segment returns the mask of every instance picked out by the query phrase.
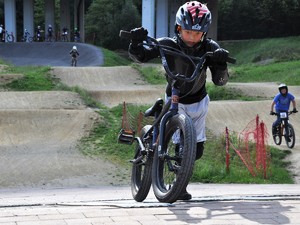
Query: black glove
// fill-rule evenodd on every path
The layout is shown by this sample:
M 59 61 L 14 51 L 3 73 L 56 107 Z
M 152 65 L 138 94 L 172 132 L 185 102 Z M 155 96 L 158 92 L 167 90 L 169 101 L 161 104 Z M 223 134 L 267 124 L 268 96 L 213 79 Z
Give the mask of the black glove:
M 145 40 L 146 40 L 148 33 L 147 29 L 145 29 L 142 27 L 133 29 L 130 31 L 131 35 L 131 39 L 132 47 L 134 48 L 138 47 L 138 45 L 144 41 Z
M 271 111 L 270 110 L 270 115 L 275 115 L 275 112 Z
M 298 111 L 295 107 L 292 112 L 295 113 L 299 112 Z
M 213 53 L 212 60 L 216 62 L 222 63 L 226 63 L 227 57 L 228 59 L 229 52 L 226 50 L 222 48 L 218 48 L 220 49 L 216 49 Z

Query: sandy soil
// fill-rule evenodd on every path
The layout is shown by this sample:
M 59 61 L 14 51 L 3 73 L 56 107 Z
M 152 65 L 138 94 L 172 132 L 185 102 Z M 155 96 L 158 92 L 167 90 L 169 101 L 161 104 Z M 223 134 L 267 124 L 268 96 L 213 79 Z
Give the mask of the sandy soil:
M 70 92 L 0 92 L 0 134 L 1 140 L 0 149 L 0 188 L 15 187 L 19 188 L 26 187 L 75 187 L 108 185 L 112 184 L 116 185 L 129 183 L 129 171 L 124 171 L 117 166 L 98 158 L 85 157 L 75 148 L 79 139 L 84 136 L 99 119 L 99 115 L 93 110 L 86 107 L 78 95 Z M 121 104 L 125 101 L 129 103 L 153 103 L 158 97 L 162 97 L 164 93 L 164 86 L 155 86 L 147 85 L 131 67 L 116 67 L 112 68 L 102 67 L 53 67 L 52 73 L 64 83 L 69 86 L 78 86 L 87 90 L 98 100 L 109 107 Z M 277 84 L 269 83 L 267 84 L 228 84 L 234 88 L 251 95 L 268 97 L 270 100 L 251 102 L 229 101 L 211 102 L 207 122 L 207 128 L 219 134 L 224 132 L 226 125 L 230 130 L 241 132 L 252 119 L 258 114 L 270 129 L 272 123 L 275 118 L 269 115 L 269 110 L 272 97 L 276 94 Z M 292 165 L 291 169 L 295 175 L 295 182 L 300 183 L 300 144 L 298 140 L 290 158 Z M 300 113 L 291 118 L 298 138 L 300 133 Z M 300 88 L 291 86 L 291 91 L 296 95 L 298 104 L 300 107 Z M 281 149 L 287 149 L 283 144 Z M 269 137 L 269 144 L 273 143 Z
M 128 183 L 127 177 L 128 171 L 125 171 L 103 159 L 83 156 L 76 147 L 78 140 L 89 132 L 95 123 L 100 120 L 99 114 L 85 106 L 80 98 L 77 94 L 70 92 L 0 92 L 0 134 L 1 138 L 0 151 L 0 188 L 15 188 L 30 187 L 45 188 L 78 187 L 108 185 L 116 185 Z

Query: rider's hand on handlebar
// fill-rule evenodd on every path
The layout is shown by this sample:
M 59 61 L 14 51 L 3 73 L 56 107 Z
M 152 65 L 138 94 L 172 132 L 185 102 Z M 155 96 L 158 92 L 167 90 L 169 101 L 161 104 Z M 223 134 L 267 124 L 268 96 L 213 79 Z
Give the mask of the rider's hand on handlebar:
M 292 112 L 295 113 L 299 112 L 298 111 L 295 107 Z
M 270 110 L 270 115 L 275 115 L 275 112 L 271 111 Z
M 226 63 L 229 53 L 228 51 L 222 48 L 218 48 L 220 49 L 216 49 L 213 53 L 212 58 L 213 61 L 221 63 Z
M 141 43 L 145 40 L 146 40 L 148 33 L 147 29 L 146 29 L 142 27 L 133 29 L 130 31 L 131 35 L 131 39 L 132 47 L 136 48 Z

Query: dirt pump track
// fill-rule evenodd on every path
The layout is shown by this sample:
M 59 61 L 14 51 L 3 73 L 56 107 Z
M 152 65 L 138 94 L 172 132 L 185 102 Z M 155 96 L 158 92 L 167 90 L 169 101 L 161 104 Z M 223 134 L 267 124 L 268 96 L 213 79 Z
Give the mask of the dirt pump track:
M 106 185 L 117 185 L 129 183 L 129 172 L 102 159 L 83 156 L 76 147 L 79 139 L 88 133 L 94 124 L 100 119 L 98 114 L 92 109 L 86 107 L 78 95 L 71 92 L 57 91 L 49 92 L 0 92 L 1 97 L 0 106 L 0 134 L 1 140 L 0 149 L 0 188 L 17 188 L 32 187 L 43 188 L 82 187 Z M 164 96 L 164 85 L 150 85 L 144 82 L 136 71 L 130 67 L 125 66 L 115 67 L 100 67 L 95 65 L 73 68 L 68 66 L 52 65 L 52 75 L 59 78 L 61 82 L 69 86 L 78 86 L 85 89 L 91 93 L 93 97 L 108 107 L 112 107 L 125 101 L 129 103 L 144 104 L 151 104 L 158 98 Z M 207 121 L 207 128 L 217 133 L 223 133 L 226 126 L 230 129 L 238 132 L 243 130 L 248 123 L 258 115 L 266 124 L 270 131 L 271 123 L 276 119 L 269 114 L 271 99 L 277 92 L 277 84 L 273 83 L 259 84 L 245 84 L 229 83 L 228 85 L 242 92 L 251 95 L 268 97 L 270 100 L 249 102 L 233 101 L 214 101 L 210 103 Z M 291 118 L 296 134 L 296 145 L 290 157 L 292 164 L 291 169 L 295 175 L 295 182 L 300 184 L 300 144 L 299 140 L 300 130 L 300 117 L 297 113 Z M 290 87 L 290 91 L 296 96 L 298 106 L 300 106 L 300 87 Z M 273 143 L 269 137 L 269 144 Z M 83 43 L 80 48 L 85 48 Z M 10 59 L 15 58 L 11 54 Z M 282 144 L 283 149 L 287 148 Z M 93 54 L 102 54 L 98 52 Z M 88 51 L 92 51 L 90 47 Z

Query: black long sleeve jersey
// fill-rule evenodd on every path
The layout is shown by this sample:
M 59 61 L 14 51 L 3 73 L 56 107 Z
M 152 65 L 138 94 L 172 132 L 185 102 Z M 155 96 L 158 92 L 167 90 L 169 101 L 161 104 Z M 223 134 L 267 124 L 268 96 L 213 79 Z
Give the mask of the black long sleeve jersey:
M 206 72 L 208 67 L 211 72 L 212 76 L 212 80 L 215 85 L 222 86 L 226 84 L 229 76 L 226 63 L 215 62 L 208 57 L 201 71 L 199 71 L 200 75 L 194 81 L 189 83 L 178 81 L 175 83 L 176 87 L 180 89 L 179 102 L 185 104 L 190 104 L 198 102 L 202 100 L 207 94 L 205 85 L 206 81 Z M 185 49 L 181 48 L 176 37 L 172 38 L 165 37 L 157 39 L 161 45 L 169 46 L 182 51 L 191 56 L 195 56 L 200 57 L 204 54 L 209 51 L 213 51 L 220 48 L 218 44 L 211 39 L 206 38 L 198 49 L 189 48 Z M 186 59 L 182 57 L 177 56 L 173 56 L 166 54 L 166 59 L 169 67 L 172 72 L 176 74 L 178 73 L 187 76 L 193 75 L 194 67 L 191 62 Z M 146 48 L 142 46 L 134 48 L 131 44 L 129 47 L 129 53 L 130 57 L 136 61 L 145 62 L 151 59 L 160 57 L 160 51 L 156 48 Z M 166 90 L 166 94 L 171 97 L 171 84 L 172 80 L 167 76 L 166 77 L 168 82 Z

